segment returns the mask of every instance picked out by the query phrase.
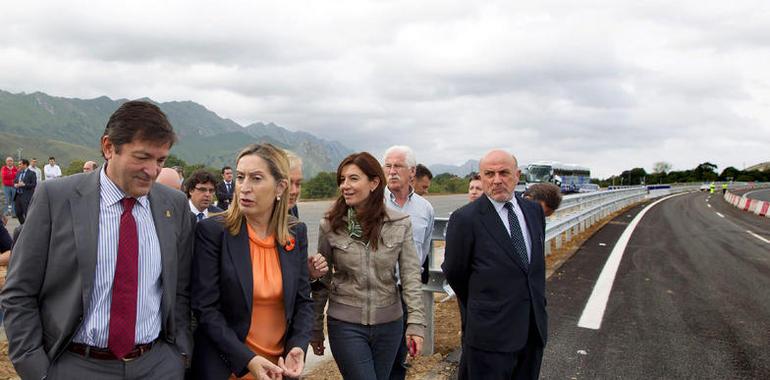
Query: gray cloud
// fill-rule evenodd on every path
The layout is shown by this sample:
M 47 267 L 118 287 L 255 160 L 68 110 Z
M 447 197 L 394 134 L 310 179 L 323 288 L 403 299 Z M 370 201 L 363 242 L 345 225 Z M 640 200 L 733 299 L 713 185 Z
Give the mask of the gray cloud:
M 378 157 L 389 144 L 413 145 L 421 162 L 459 164 L 497 146 L 514 151 L 522 162 L 550 159 L 592 166 L 595 176 L 605 177 L 631 167 L 651 168 L 654 161 L 667 160 L 677 169 L 688 169 L 704 161 L 739 167 L 770 159 L 762 144 L 770 139 L 770 76 L 763 65 L 770 57 L 770 5 L 751 1 L 617 2 L 613 1 L 469 2 L 462 1 L 390 2 L 350 0 L 331 3 L 289 1 L 280 3 L 179 1 L 163 2 L 139 1 L 117 5 L 77 1 L 19 4 L 0 13 L 0 88 L 11 91 L 44 91 L 57 96 L 130 98 L 149 97 L 160 101 L 192 100 L 244 125 L 261 120 L 340 141 L 355 150 L 369 150 Z

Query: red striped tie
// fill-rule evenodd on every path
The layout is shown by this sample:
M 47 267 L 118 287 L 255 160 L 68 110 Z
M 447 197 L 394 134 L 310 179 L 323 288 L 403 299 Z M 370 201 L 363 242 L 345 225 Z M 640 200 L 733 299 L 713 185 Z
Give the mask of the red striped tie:
M 115 356 L 121 359 L 134 348 L 136 324 L 138 277 L 138 242 L 136 221 L 131 213 L 137 199 L 131 198 L 122 198 L 123 212 L 120 219 L 118 249 L 112 294 L 110 313 L 108 347 Z

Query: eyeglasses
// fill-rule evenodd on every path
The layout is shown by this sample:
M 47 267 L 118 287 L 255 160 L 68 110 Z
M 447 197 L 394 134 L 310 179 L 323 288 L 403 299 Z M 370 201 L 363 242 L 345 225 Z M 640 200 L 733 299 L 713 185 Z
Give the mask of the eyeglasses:
M 213 188 L 195 187 L 194 189 L 197 191 L 202 192 L 206 192 L 212 194 L 213 194 L 215 193 L 215 189 Z

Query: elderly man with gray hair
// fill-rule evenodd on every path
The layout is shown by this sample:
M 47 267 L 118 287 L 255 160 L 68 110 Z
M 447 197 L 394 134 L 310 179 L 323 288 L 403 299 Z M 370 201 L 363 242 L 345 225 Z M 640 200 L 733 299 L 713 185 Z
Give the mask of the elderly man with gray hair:
M 97 163 L 94 161 L 86 161 L 83 166 L 83 171 L 84 173 L 88 173 L 93 171 L 97 169 L 98 167 Z
M 431 204 L 424 198 L 416 193 L 410 184 L 415 175 L 417 162 L 413 151 L 409 146 L 396 146 L 389 147 L 385 152 L 382 163 L 383 170 L 387 180 L 384 197 L 386 206 L 391 209 L 409 215 L 412 226 L 413 238 L 419 262 L 423 269 L 422 282 L 426 283 L 428 278 L 427 259 L 430 249 L 434 220 L 434 210 Z M 391 372 L 390 379 L 404 379 L 406 375 L 405 361 L 407 350 L 405 341 L 403 340 Z M 406 307 L 403 312 L 406 316 Z
M 301 157 L 291 151 L 285 150 L 289 161 L 289 179 L 290 179 L 288 204 L 290 216 L 291 215 L 299 219 L 297 203 L 300 196 L 303 179 L 302 167 L 303 163 Z M 320 253 L 312 254 L 308 253 L 308 264 L 309 277 L 311 281 L 311 288 L 314 289 L 324 285 L 317 281 L 328 271 L 328 265 L 325 258 Z

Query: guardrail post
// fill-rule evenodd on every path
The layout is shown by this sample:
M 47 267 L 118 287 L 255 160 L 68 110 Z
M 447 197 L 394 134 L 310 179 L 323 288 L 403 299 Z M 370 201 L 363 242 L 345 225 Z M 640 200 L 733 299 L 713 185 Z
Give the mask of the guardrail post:
M 432 355 L 434 351 L 434 296 L 433 291 L 427 291 L 423 291 L 423 300 L 427 325 L 425 331 L 425 335 L 422 354 L 428 356 Z

